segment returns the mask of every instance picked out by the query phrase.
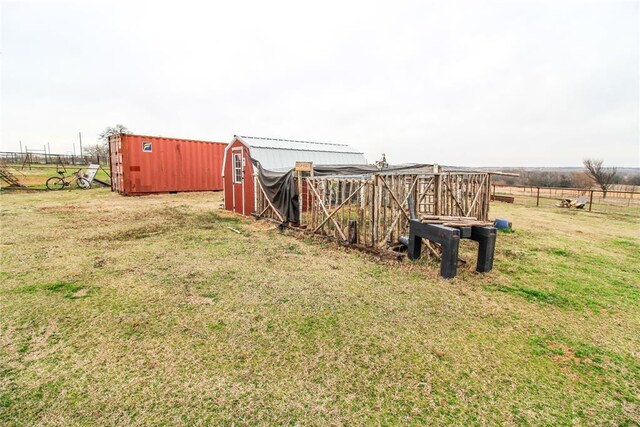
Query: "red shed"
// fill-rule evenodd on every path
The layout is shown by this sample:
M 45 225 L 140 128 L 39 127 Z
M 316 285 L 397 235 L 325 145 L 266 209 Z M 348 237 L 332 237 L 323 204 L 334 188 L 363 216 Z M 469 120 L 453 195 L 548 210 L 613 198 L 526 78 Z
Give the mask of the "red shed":
M 160 137 L 124 134 L 110 136 L 109 143 L 112 190 L 125 195 L 138 195 L 156 193 L 196 191 L 218 191 L 223 189 L 222 176 L 222 167 L 226 144 L 224 143 Z
M 336 144 L 244 136 L 236 136 L 225 149 L 222 173 L 224 185 L 224 195 L 225 209 L 246 215 L 254 214 L 256 202 L 256 175 L 252 161 L 258 161 L 264 169 L 276 172 L 285 172 L 295 167 L 296 162 L 312 162 L 317 165 L 366 164 L 364 154 L 345 144 Z

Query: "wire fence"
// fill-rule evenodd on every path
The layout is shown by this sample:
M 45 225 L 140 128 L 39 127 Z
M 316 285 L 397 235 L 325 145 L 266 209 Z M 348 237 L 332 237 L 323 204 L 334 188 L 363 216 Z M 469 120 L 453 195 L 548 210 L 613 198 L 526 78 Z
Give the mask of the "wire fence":
M 492 196 L 493 200 L 528 206 L 559 207 L 569 205 L 573 201 L 575 205 L 585 204 L 582 209 L 595 212 L 638 213 L 640 209 L 640 191 L 622 191 L 613 189 L 606 192 L 596 189 L 549 187 L 527 186 L 510 186 L 493 184 L 492 189 Z
M 103 164 L 108 164 L 109 160 L 108 155 L 84 155 L 62 154 L 39 152 L 13 152 L 5 151 L 0 153 L 0 163 L 5 164 L 9 164 L 22 169 L 27 169 L 41 165 L 54 165 L 58 164 L 67 165 L 85 165 L 90 163 Z

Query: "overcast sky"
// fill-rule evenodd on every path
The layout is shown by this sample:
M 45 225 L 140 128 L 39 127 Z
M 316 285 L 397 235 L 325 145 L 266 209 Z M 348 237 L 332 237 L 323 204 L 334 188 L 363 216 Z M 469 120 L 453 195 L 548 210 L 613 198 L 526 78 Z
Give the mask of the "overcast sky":
M 100 129 L 120 122 L 136 133 L 229 142 L 234 134 L 350 144 L 363 150 L 371 162 L 385 152 L 390 163 L 417 162 L 478 166 L 578 166 L 585 157 L 603 158 L 608 165 L 640 167 L 639 2 L 401 2 L 210 1 L 199 4 L 178 0 L 163 5 L 159 2 L 3 2 L 1 13 L 1 150 L 18 150 L 20 144 L 39 149 L 49 142 L 53 152 L 70 152 L 81 130 L 84 144 L 95 143 Z

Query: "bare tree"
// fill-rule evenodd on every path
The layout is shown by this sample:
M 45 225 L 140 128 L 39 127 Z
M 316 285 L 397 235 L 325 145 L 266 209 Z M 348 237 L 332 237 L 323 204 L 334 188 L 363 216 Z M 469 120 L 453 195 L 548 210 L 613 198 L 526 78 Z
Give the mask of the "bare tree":
M 109 126 L 104 129 L 99 135 L 99 139 L 104 143 L 108 144 L 108 140 L 110 135 L 127 134 L 133 133 L 125 126 L 121 124 L 117 124 L 114 126 Z
M 132 132 L 125 126 L 121 124 L 117 124 L 114 126 L 110 126 L 106 127 L 103 131 L 98 134 L 98 136 L 100 143 L 98 144 L 87 146 L 84 151 L 88 153 L 89 155 L 94 156 L 102 161 L 108 159 L 109 153 L 109 137 L 113 135 L 124 134 L 131 134 Z
M 102 163 L 107 161 L 109 153 L 108 145 L 104 143 L 96 144 L 86 146 L 83 151 L 87 155 L 95 158 Z
M 585 159 L 583 162 L 585 168 L 585 172 L 589 177 L 595 181 L 598 186 L 603 190 L 603 198 L 606 198 L 608 189 L 615 183 L 617 172 L 617 168 L 604 168 L 602 160 Z

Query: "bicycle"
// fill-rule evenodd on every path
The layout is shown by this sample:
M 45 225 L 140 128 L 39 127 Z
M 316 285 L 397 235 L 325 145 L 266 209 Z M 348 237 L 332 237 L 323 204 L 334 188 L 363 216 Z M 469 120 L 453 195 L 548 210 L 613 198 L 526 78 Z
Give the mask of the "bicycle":
M 74 181 L 80 189 L 87 189 L 91 187 L 90 181 L 85 178 L 81 173 L 82 169 L 78 169 L 78 170 L 69 175 L 64 175 L 64 171 L 58 171 L 59 177 L 54 176 L 47 179 L 46 186 L 48 190 L 61 190 L 66 187 L 70 187 Z

